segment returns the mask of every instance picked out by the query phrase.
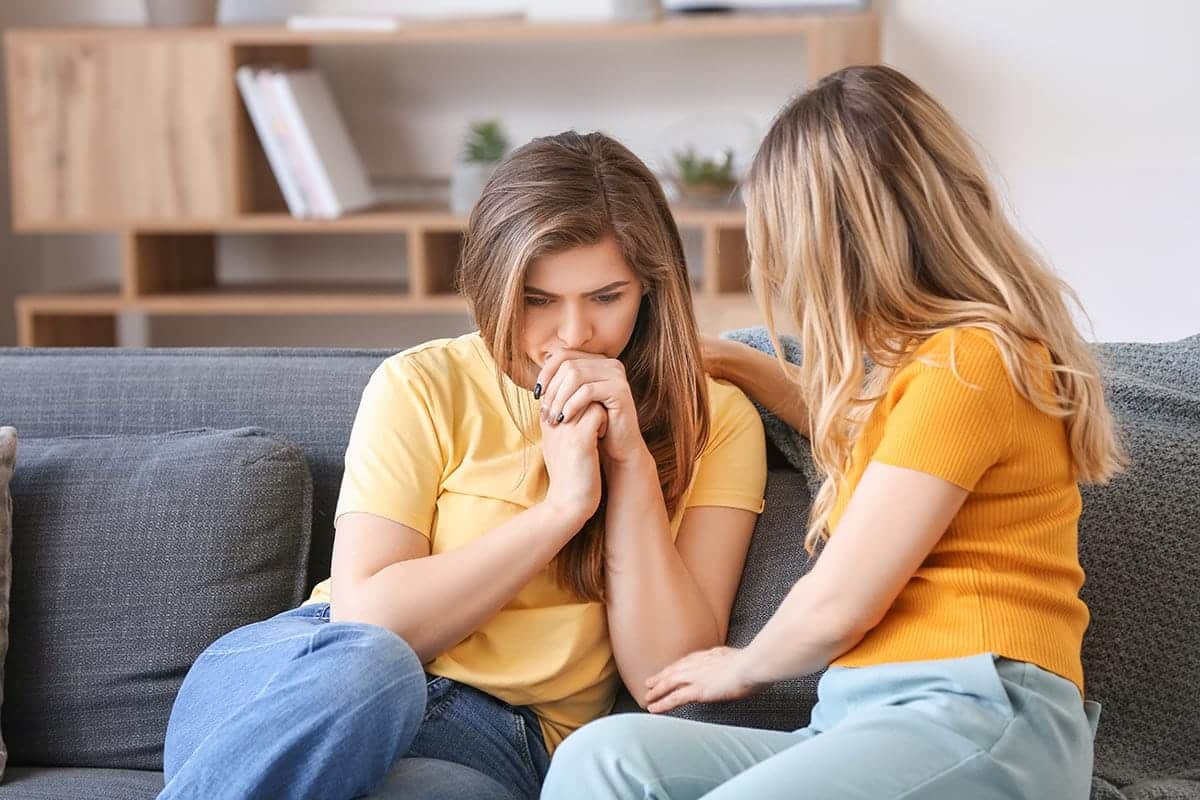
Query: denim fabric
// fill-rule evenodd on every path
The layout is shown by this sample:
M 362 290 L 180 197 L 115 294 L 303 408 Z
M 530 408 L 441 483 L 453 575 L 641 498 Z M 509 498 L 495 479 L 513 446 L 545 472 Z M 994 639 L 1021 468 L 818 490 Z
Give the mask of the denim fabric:
M 829 669 L 819 683 L 819 700 L 808 727 L 791 732 L 732 727 L 645 714 L 619 714 L 588 724 L 568 737 L 558 749 L 541 797 L 547 800 L 637 797 L 641 800 L 710 800 L 807 798 L 849 800 L 1045 800 L 1086 800 L 1089 795 L 1098 705 L 1082 701 L 1075 684 L 1033 665 L 982 654 L 965 658 Z
M 401 638 L 379 626 L 329 621 L 329 604 L 312 604 L 230 632 L 205 650 L 194 664 L 178 693 L 168 727 L 164 752 L 165 786 L 159 800 L 181 798 L 432 798 L 466 798 L 514 800 L 537 797 L 549 760 L 536 716 L 527 708 L 515 707 L 468 686 L 425 673 L 415 653 Z

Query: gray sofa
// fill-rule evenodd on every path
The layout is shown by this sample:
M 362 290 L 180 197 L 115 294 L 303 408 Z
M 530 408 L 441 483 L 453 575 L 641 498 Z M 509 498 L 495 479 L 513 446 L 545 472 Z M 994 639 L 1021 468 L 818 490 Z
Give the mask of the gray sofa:
M 328 574 L 334 509 L 345 446 L 361 390 L 386 351 L 223 349 L 119 350 L 0 349 L 0 425 L 13 425 L 20 435 L 13 481 L 14 522 L 10 644 L 4 677 L 2 733 L 11 754 L 0 798 L 150 798 L 161 788 L 161 741 L 173 695 L 191 658 L 220 633 L 300 602 L 311 585 Z M 1080 545 L 1093 619 L 1084 648 L 1090 696 L 1103 704 L 1092 798 L 1200 798 L 1200 443 L 1200 335 L 1176 343 L 1100 345 L 1109 366 L 1108 391 L 1136 464 L 1110 487 L 1086 489 Z M 751 639 L 805 568 L 800 536 L 815 477 L 800 441 L 768 419 L 772 456 L 766 511 L 758 524 L 733 615 L 730 640 L 738 645 Z M 748 701 L 680 709 L 687 717 L 782 729 L 802 726 L 814 701 L 814 678 L 783 683 Z

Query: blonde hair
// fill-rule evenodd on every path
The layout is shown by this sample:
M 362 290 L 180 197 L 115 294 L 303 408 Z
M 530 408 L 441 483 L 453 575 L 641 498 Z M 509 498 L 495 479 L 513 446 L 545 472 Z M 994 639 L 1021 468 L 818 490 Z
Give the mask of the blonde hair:
M 1082 309 L 1074 292 L 1046 266 L 1008 221 L 967 136 L 935 100 L 897 70 L 882 66 L 846 68 L 827 77 L 781 110 L 756 155 L 747 178 L 747 234 L 751 257 L 751 284 L 779 354 L 773 300 L 789 311 L 801 341 L 804 363 L 790 371 L 809 410 L 813 459 L 825 479 L 814 501 L 805 543 L 810 553 L 828 534 L 829 517 L 846 474 L 852 443 L 893 375 L 910 361 L 913 347 L 941 331 L 966 325 L 990 331 L 1018 391 L 1040 410 L 1065 420 L 1076 480 L 1103 484 L 1126 464 L 1103 393 L 1097 361 L 1074 324 L 1065 297 Z M 1028 345 L 1042 342 L 1050 353 L 1053 393 L 1044 393 L 1046 367 Z
M 617 141 L 600 133 L 579 134 L 573 131 L 534 140 L 515 151 L 491 176 L 469 218 L 460 266 L 459 285 L 500 371 L 510 375 L 528 359 L 520 348 L 526 272 L 533 260 L 612 237 L 645 291 L 631 338 L 621 356 L 637 410 L 641 432 L 655 461 L 669 517 L 674 516 L 689 485 L 697 459 L 709 436 L 708 401 L 682 241 L 657 179 L 635 155 Z M 555 562 L 559 583 L 583 599 L 597 601 L 604 598 L 604 500 L 581 531 L 561 551 Z M 527 430 L 528 420 L 519 421 L 506 394 L 507 409 L 522 430 Z

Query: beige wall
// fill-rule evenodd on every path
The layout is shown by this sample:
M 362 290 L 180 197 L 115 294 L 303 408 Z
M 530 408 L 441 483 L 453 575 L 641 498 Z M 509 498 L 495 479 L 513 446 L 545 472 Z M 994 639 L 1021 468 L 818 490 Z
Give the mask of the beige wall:
M 884 17 L 884 58 L 935 92 L 987 152 L 1024 229 L 1081 294 L 1101 339 L 1168 340 L 1200 331 L 1200 203 L 1200 52 L 1192 42 L 1200 23 L 1200 6 L 1183 0 L 1155 3 L 1153 16 L 1130 3 L 1068 0 L 1052 4 L 993 0 L 888 0 L 875 4 Z M 448 173 L 464 122 L 479 115 L 502 113 L 516 141 L 569 127 L 606 129 L 650 160 L 660 151 L 663 128 L 704 110 L 742 116 L 762 128 L 786 97 L 803 83 L 802 55 L 791 42 L 486 46 L 467 51 L 430 47 L 417 52 L 331 50 L 319 52 L 371 171 L 380 174 Z M 125 344 L 268 344 L 397 346 L 466 328 L 466 318 L 317 318 L 252 319 L 127 321 L 122 329 Z M 17 236 L 9 231 L 7 164 L 0 198 L 0 345 L 15 341 L 11 297 L 21 292 L 117 277 L 115 242 L 104 236 Z M 301 273 L 308 279 L 353 271 L 366 279 L 393 269 L 403 250 L 393 237 L 312 240 L 301 249 L 285 237 L 230 237 L 220 245 L 220 274 L 230 280 Z M 0 4 L 0 25 L 141 20 L 138 0 L 45 3 L 20 0 Z M 298 0 L 225 0 L 226 19 L 304 5 Z M 458 7 L 506 9 L 515 0 L 456 0 Z M 356 0 L 363 10 L 386 8 L 390 0 Z M 336 0 L 306 0 L 316 11 L 338 8 Z M 570 62 L 570 76 L 550 67 Z

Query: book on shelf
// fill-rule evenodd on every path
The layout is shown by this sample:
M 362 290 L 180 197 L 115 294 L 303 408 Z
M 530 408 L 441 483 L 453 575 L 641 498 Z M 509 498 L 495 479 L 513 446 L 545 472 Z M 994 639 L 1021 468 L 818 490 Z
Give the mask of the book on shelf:
M 237 84 L 251 120 L 291 214 L 296 217 L 332 219 L 375 204 L 375 198 L 363 163 L 323 75 L 316 69 L 284 69 L 244 66 L 237 70 Z

